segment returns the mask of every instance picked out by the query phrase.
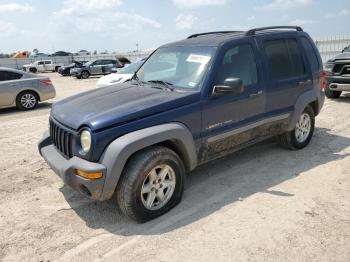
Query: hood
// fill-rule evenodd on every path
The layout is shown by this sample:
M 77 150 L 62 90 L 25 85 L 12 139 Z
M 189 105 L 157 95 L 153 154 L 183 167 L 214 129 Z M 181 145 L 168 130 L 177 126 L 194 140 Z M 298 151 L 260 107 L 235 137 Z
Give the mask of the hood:
M 200 97 L 200 92 L 185 92 L 171 91 L 154 88 L 148 85 L 139 86 L 133 83 L 127 82 L 93 90 L 70 97 L 55 103 L 52 107 L 51 115 L 58 121 L 71 128 L 77 130 L 82 126 L 87 126 L 94 131 L 113 125 L 117 125 L 140 118 L 151 115 L 199 101 Z
M 335 56 L 335 57 L 328 61 L 329 62 L 334 62 L 336 60 L 350 60 L 350 52 L 343 52 L 345 53 L 341 53 Z

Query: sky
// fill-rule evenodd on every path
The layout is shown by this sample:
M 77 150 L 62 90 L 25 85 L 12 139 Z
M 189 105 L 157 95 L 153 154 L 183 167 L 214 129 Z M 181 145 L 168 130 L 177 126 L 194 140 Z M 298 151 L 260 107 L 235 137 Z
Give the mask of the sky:
M 155 48 L 163 44 L 184 38 L 193 33 L 224 30 L 245 30 L 256 27 L 276 25 L 299 25 L 313 37 L 322 36 L 350 34 L 350 0 L 245 0 L 112 0 L 0 0 L 0 53 L 10 53 L 22 50 L 32 51 L 36 47 L 40 52 L 49 53 L 61 50 L 75 52 L 84 49 L 90 51 L 117 51 L 122 52 L 135 50 L 138 43 L 140 50 Z

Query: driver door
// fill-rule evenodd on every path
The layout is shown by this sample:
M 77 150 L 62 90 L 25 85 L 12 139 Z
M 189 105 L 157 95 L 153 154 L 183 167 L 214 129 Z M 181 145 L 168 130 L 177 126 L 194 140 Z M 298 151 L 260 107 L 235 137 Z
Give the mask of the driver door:
M 262 118 L 265 111 L 265 91 L 261 82 L 262 80 L 260 76 L 261 69 L 260 64 L 257 59 L 257 50 L 254 41 L 245 40 L 228 47 L 221 53 L 220 62 L 217 67 L 214 79 L 214 85 L 224 85 L 224 80 L 228 78 L 239 78 L 243 81 L 244 89 L 242 93 L 225 94 L 215 95 L 211 94 L 208 100 L 204 103 L 202 119 L 202 131 L 204 143 L 207 147 L 206 154 L 207 159 L 214 158 L 219 154 L 254 139 L 254 132 L 250 131 Z
M 102 60 L 98 60 L 94 62 L 91 66 L 91 74 L 102 74 Z

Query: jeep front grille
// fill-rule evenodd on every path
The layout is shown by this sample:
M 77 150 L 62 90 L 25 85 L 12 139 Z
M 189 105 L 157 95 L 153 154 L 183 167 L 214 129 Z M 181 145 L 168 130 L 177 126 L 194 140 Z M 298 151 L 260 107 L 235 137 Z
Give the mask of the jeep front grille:
M 339 74 L 347 74 L 345 69 L 347 68 L 345 67 L 350 67 L 350 62 L 344 62 L 346 63 L 342 62 L 344 63 L 336 63 L 334 66 L 332 71 L 334 72 L 332 73 Z
M 73 134 L 63 128 L 56 123 L 51 119 L 50 120 L 50 136 L 52 141 L 55 146 L 65 157 L 69 158 L 73 157 L 72 150 L 72 142 Z

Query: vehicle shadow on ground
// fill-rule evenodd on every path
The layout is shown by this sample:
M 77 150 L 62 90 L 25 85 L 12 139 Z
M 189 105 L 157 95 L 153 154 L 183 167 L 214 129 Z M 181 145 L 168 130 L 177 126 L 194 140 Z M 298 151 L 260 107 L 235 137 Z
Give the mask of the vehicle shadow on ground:
M 350 103 L 350 93 L 346 93 L 342 94 L 339 98 L 335 99 L 335 102 L 348 103 Z
M 114 234 L 121 235 L 151 235 L 160 234 L 178 229 L 208 216 L 227 205 L 240 201 L 244 201 L 247 197 L 260 192 L 284 198 L 294 196 L 293 192 L 284 192 L 271 188 L 283 182 L 294 178 L 300 174 L 321 165 L 347 157 L 350 154 L 340 154 L 339 152 L 350 146 L 350 138 L 332 134 L 327 129 L 317 128 L 311 143 L 307 148 L 297 151 L 289 151 L 279 147 L 274 140 L 266 141 L 200 167 L 188 176 L 184 196 L 180 204 L 168 213 L 152 221 L 142 224 L 136 224 L 123 217 L 117 209 L 115 198 L 105 202 L 94 202 L 89 200 L 65 186 L 61 190 L 71 207 L 86 223 L 88 227 L 98 229 L 102 228 Z
M 45 110 L 51 107 L 53 103 L 47 102 L 41 102 L 43 103 L 39 103 L 37 107 L 35 109 L 31 110 L 26 110 L 28 111 L 17 109 L 19 108 L 14 107 L 2 109 L 0 109 L 0 116 L 5 115 L 9 115 L 22 113 L 26 113 L 36 111 L 40 111 Z

